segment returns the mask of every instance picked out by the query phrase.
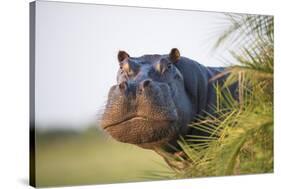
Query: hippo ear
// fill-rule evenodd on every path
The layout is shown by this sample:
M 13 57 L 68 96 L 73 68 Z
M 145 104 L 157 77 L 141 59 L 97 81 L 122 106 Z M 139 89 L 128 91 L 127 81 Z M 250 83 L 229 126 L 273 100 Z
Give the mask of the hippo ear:
M 128 53 L 124 51 L 121 51 L 121 49 L 118 53 L 118 57 L 117 55 L 118 59 L 119 63 L 120 63 L 125 60 L 125 59 L 130 57 Z
M 180 53 L 178 49 L 176 48 L 172 48 L 170 52 L 169 57 L 172 62 L 172 63 L 176 63 L 180 58 Z

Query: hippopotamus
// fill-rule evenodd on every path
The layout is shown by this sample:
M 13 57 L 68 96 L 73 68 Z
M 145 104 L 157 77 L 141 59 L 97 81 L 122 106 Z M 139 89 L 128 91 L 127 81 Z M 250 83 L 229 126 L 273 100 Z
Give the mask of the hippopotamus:
M 117 83 L 110 88 L 108 95 L 107 103 L 101 119 L 101 127 L 115 139 L 120 142 L 133 144 L 146 149 L 156 150 L 157 149 L 164 149 L 168 152 L 174 151 L 168 146 L 175 145 L 180 136 L 188 135 L 196 132 L 188 126 L 197 116 L 212 111 L 212 105 L 216 104 L 216 91 L 214 87 L 215 83 L 223 84 L 227 76 L 220 77 L 213 79 L 216 75 L 224 72 L 225 67 L 207 67 L 189 58 L 182 56 L 177 48 L 172 48 L 169 54 L 149 54 L 138 57 L 132 57 L 125 51 L 119 51 L 117 56 L 119 67 L 117 74 Z

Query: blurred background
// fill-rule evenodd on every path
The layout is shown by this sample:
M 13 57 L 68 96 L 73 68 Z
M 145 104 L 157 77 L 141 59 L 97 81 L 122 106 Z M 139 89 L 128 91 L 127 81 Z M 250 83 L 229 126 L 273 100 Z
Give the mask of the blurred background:
M 74 185 L 95 184 L 121 182 L 129 182 L 151 180 L 151 178 L 146 175 L 152 170 L 169 171 L 162 158 L 152 151 L 142 149 L 133 145 L 126 144 L 117 142 L 111 139 L 94 126 L 83 131 L 76 131 L 64 129 L 59 130 L 55 129 L 45 130 L 44 132 L 38 131 L 36 133 L 36 173 L 37 185 L 42 186 Z
M 227 49 L 222 48 L 216 51 L 216 56 L 212 55 L 212 46 L 223 28 L 228 22 L 224 22 L 222 14 L 206 12 L 125 7 L 53 2 L 36 1 L 36 61 L 35 86 L 36 160 L 36 177 L 38 186 L 92 184 L 135 181 L 147 180 L 146 176 L 150 170 L 169 171 L 161 157 L 152 151 L 142 149 L 132 145 L 116 142 L 99 128 L 99 118 L 102 113 L 106 100 L 108 90 L 115 82 L 118 65 L 116 55 L 120 49 L 125 50 L 132 56 L 140 56 L 144 54 L 167 54 L 173 46 L 179 48 L 182 55 L 193 59 L 207 66 L 223 66 L 223 62 L 217 59 L 223 56 L 230 58 L 226 51 Z

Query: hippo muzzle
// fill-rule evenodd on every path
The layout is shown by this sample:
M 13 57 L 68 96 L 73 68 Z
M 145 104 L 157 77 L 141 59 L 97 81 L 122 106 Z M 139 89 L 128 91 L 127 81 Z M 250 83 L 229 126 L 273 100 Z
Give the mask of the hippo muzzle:
M 146 148 L 153 148 L 161 145 L 175 138 L 178 133 L 178 127 L 176 126 L 179 119 L 177 110 L 173 100 L 169 85 L 149 79 L 145 79 L 140 81 L 124 81 L 117 85 L 112 86 L 109 93 L 106 108 L 103 115 L 101 124 L 103 129 L 107 131 L 113 138 L 121 142 L 134 144 Z

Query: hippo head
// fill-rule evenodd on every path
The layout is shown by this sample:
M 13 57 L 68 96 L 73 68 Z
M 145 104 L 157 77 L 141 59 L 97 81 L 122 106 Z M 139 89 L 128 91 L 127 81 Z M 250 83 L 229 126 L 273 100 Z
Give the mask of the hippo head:
M 101 121 L 101 127 L 105 130 L 115 139 L 121 142 L 134 144 L 147 149 L 153 149 L 164 146 L 178 138 L 179 134 L 183 133 L 186 128 L 186 124 L 191 120 L 191 103 L 188 95 L 185 90 L 183 76 L 174 64 L 180 57 L 178 49 L 172 49 L 169 55 L 146 55 L 139 57 L 131 57 L 124 51 L 119 51 L 118 55 L 119 69 L 117 75 L 117 83 L 110 88 L 108 95 L 107 103 Z

